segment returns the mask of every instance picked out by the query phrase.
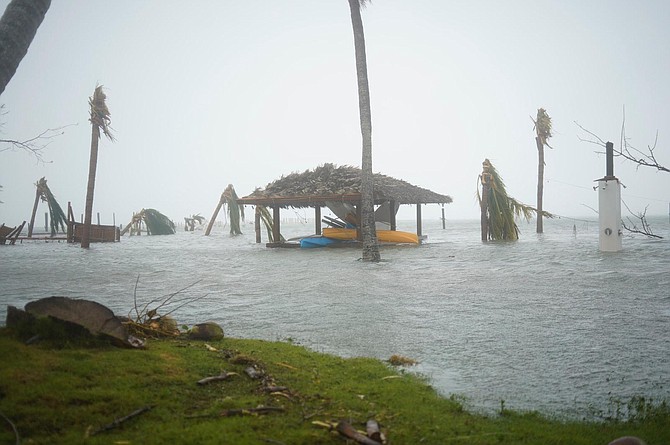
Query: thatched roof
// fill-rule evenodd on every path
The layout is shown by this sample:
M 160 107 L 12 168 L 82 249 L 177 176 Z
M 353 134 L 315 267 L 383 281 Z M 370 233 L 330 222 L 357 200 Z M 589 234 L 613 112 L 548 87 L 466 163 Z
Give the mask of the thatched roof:
M 302 173 L 292 173 L 270 183 L 263 189 L 257 189 L 253 193 L 238 200 L 239 204 L 278 205 L 285 207 L 308 207 L 317 205 L 324 206 L 326 201 L 355 202 L 360 201 L 360 194 L 361 172 L 360 168 L 349 166 L 337 166 L 327 163 L 312 170 L 308 170 Z M 399 204 L 452 203 L 452 198 L 447 195 L 442 195 L 431 191 L 388 176 L 377 173 L 374 176 L 374 195 L 376 204 L 392 200 Z

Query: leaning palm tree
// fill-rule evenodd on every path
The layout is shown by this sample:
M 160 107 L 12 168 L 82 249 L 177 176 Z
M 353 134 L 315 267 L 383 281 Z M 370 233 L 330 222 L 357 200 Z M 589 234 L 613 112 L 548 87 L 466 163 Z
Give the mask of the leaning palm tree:
M 348 0 L 350 7 L 355 49 L 355 54 L 358 86 L 359 106 L 362 141 L 361 188 L 361 232 L 363 245 L 362 256 L 363 261 L 379 262 L 381 258 L 376 233 L 374 214 L 374 187 L 372 165 L 372 130 L 370 100 L 364 33 L 360 9 L 370 0 Z
M 66 231 L 65 227 L 67 223 L 67 219 L 64 212 L 55 198 L 55 197 L 48 186 L 45 177 L 42 177 L 36 184 L 36 195 L 30 223 L 28 230 L 28 237 L 32 237 L 34 226 L 35 218 L 38 206 L 40 200 L 47 203 L 49 209 L 50 219 L 51 236 L 54 237 L 60 228 L 64 232 Z
M 106 103 L 106 97 L 100 85 L 95 88 L 93 96 L 89 98 L 90 112 L 90 120 L 92 127 L 91 148 L 87 192 L 86 199 L 84 224 L 82 232 L 81 245 L 82 248 L 89 248 L 90 244 L 90 233 L 93 205 L 93 200 L 97 165 L 98 149 L 99 140 L 102 132 L 110 141 L 114 141 L 110 126 L 111 122 L 110 113 Z
M 536 137 L 535 139 L 538 152 L 538 172 L 537 195 L 537 209 L 539 213 L 536 223 L 536 233 L 543 233 L 543 219 L 541 215 L 543 210 L 543 194 L 544 172 L 545 163 L 544 160 L 544 146 L 552 148 L 547 141 L 552 135 L 551 131 L 552 129 L 551 119 L 543 108 L 539 108 L 537 112 L 537 116 L 536 120 L 533 120 L 536 133 Z
M 130 231 L 131 237 L 134 233 L 140 236 L 141 232 L 141 227 L 144 223 L 148 235 L 168 235 L 175 234 L 176 229 L 174 223 L 166 216 L 157 210 L 149 208 L 150 209 L 143 209 L 139 212 L 134 214 L 130 222 L 120 233 L 121 236 Z
M 244 207 L 237 204 L 238 197 L 232 184 L 229 184 L 222 194 L 204 235 L 208 236 L 211 232 L 214 223 L 217 217 L 219 212 L 224 205 L 227 205 L 228 209 L 228 215 L 230 219 L 230 235 L 242 235 L 241 229 L 240 220 L 244 221 Z
M 482 164 L 483 170 L 479 178 L 482 188 L 481 194 L 476 190 L 481 210 L 481 231 L 482 241 L 495 240 L 518 240 L 519 230 L 514 218 L 522 217 L 528 221 L 535 214 L 550 218 L 554 216 L 547 212 L 538 213 L 537 209 L 519 202 L 507 194 L 505 184 L 495 168 L 487 158 Z
M 4 13 L 0 19 L 0 94 L 2 94 L 28 50 L 50 6 L 51 0 L 12 0 L 7 6 Z

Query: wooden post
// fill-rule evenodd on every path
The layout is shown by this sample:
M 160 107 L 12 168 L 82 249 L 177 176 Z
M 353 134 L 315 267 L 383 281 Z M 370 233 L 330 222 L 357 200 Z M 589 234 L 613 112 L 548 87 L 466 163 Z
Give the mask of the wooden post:
M 45 232 L 48 232 L 49 230 L 49 219 L 48 221 L 49 216 L 48 212 L 45 212 Z
M 73 243 L 74 241 L 74 220 L 73 211 L 71 206 L 71 202 L 68 202 L 67 217 L 67 242 L 69 243 Z
M 113 225 L 116 226 L 115 215 L 114 211 L 113 214 Z
M 220 200 L 217 206 L 216 207 L 211 219 L 206 230 L 205 235 L 206 236 L 210 235 L 212 228 L 220 210 L 224 203 L 225 199 L 223 193 L 220 198 Z
M 280 207 L 277 205 L 273 205 L 273 243 L 279 243 L 281 239 L 280 228 Z
M 97 225 L 100 225 L 100 214 L 101 213 L 97 212 Z
M 395 213 L 396 208 L 396 204 L 394 200 L 391 200 L 389 203 L 390 211 L 389 209 L 390 215 L 390 230 L 394 231 L 397 230 L 396 211 Z
M 321 235 L 322 231 L 321 230 L 321 208 L 318 204 L 315 207 L 315 234 L 317 235 Z
M 422 235 L 422 214 L 421 203 L 417 203 L 416 217 L 417 219 L 417 236 L 420 238 Z
M 356 207 L 356 216 L 358 223 L 356 227 L 356 238 L 359 242 L 363 240 L 361 228 L 362 224 L 362 205 L 360 201 Z
M 257 204 L 255 207 L 255 215 L 254 224 L 256 239 L 256 243 L 261 243 L 261 215 L 260 208 Z
M 32 213 L 30 223 L 28 229 L 28 238 L 32 237 L 36 213 L 39 202 L 40 194 L 39 189 L 37 189 Z
M 441 213 L 442 215 L 442 225 L 443 231 L 446 227 L 446 222 L 445 218 L 444 205 L 442 205 Z

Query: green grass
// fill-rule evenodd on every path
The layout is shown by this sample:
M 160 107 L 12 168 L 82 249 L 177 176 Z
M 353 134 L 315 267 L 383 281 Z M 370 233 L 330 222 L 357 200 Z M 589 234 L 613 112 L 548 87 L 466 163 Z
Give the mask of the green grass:
M 39 343 L 28 346 L 9 336 L 6 330 L 0 333 L 0 412 L 16 426 L 23 444 L 341 444 L 346 441 L 336 434 L 311 422 L 346 420 L 363 431 L 366 420 L 374 417 L 381 425 L 389 444 L 605 444 L 617 437 L 636 434 L 650 444 L 670 444 L 670 416 L 667 409 L 651 411 L 632 422 L 565 422 L 550 420 L 533 413 L 517 413 L 504 410 L 500 416 L 489 417 L 467 413 L 458 401 L 441 397 L 419 377 L 399 371 L 380 361 L 366 358 L 347 359 L 316 353 L 289 343 L 229 338 L 210 343 L 218 351 L 209 351 L 202 342 L 184 340 L 148 340 L 147 350 L 130 350 L 101 345 L 57 347 Z M 283 395 L 263 393 L 260 381 L 250 379 L 243 371 L 251 362 L 263 369 L 272 383 L 290 388 Z M 223 418 L 224 410 L 258 406 L 283 407 L 284 412 Z M 122 423 L 119 427 L 93 435 L 89 433 L 145 406 L 153 409 Z M 15 444 L 16 438 L 9 422 L 0 418 L 0 444 Z M 219 374 L 224 371 L 239 373 L 227 380 L 200 386 L 195 383 L 202 378 Z

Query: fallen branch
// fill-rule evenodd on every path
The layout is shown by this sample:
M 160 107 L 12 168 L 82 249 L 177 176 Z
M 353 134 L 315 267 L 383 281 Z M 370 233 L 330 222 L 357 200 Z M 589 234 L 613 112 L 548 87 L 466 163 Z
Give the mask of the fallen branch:
M 20 437 L 17 429 L 14 423 L 7 417 L 1 412 L 0 411 L 0 416 L 10 425 L 14 433 L 16 440 L 16 445 L 20 445 Z
M 233 372 L 227 373 L 229 372 L 225 372 L 217 376 L 212 376 L 204 378 L 198 381 L 197 384 L 201 386 L 214 382 L 226 380 L 232 376 L 237 375 L 239 374 Z
M 337 425 L 336 429 L 340 435 L 364 445 L 379 445 L 380 443 L 364 435 L 359 432 L 352 426 L 348 423 L 344 421 L 340 421 Z
M 111 423 L 91 432 L 90 435 L 91 436 L 119 427 L 123 423 L 139 415 L 152 409 L 152 406 L 147 405 L 147 406 L 141 408 L 134 411 L 126 416 L 122 417 L 123 418 L 116 419 Z
M 221 414 L 222 417 L 227 417 L 248 415 L 261 414 L 267 414 L 273 412 L 281 412 L 286 411 L 281 407 L 271 407 L 270 406 L 266 407 L 248 408 L 242 409 L 231 409 L 223 411 Z
M 369 419 L 366 424 L 366 432 L 368 437 L 375 441 L 379 443 L 383 443 L 384 439 L 377 421 L 373 419 Z

